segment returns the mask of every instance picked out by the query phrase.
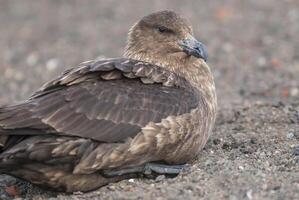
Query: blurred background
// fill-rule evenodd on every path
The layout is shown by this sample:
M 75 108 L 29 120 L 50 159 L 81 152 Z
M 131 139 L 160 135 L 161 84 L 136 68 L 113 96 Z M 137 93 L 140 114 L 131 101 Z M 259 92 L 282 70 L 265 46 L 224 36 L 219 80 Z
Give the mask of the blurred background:
M 299 1 L 293 0 L 283 0 L 279 1 L 271 0 L 251 0 L 245 1 L 235 0 L 217 1 L 219 0 L 203 1 L 194 0 L 188 1 L 173 0 L 155 1 L 125 0 L 124 1 L 110 0 L 103 1 L 97 0 L 82 1 L 78 0 L 41 0 L 37 1 L 21 0 L 0 0 L 0 7 L 0 102 L 5 103 L 26 98 L 44 82 L 51 79 L 64 70 L 86 60 L 98 57 L 115 57 L 122 56 L 128 30 L 130 26 L 143 16 L 154 11 L 169 9 L 176 11 L 188 19 L 192 23 L 196 37 L 205 43 L 209 51 L 209 64 L 213 70 L 216 78 L 220 105 L 236 104 L 242 100 L 276 98 L 289 99 L 287 98 L 299 99 L 298 83 L 299 67 L 299 10 Z
M 266 180 L 266 186 L 271 180 L 280 185 L 274 196 L 267 188 L 259 190 L 254 187 L 262 188 L 261 182 L 266 178 L 255 177 L 250 182 L 247 175 L 239 175 L 236 179 L 240 188 L 234 197 L 253 198 L 257 190 L 257 198 L 276 197 L 278 192 L 282 197 L 293 194 L 299 183 L 290 182 L 297 177 L 299 158 L 295 158 L 299 135 L 298 131 L 299 115 L 299 0 L 293 0 L 224 0 L 186 0 L 151 0 L 87 0 L 0 0 L 0 105 L 24 100 L 43 83 L 55 77 L 69 67 L 75 66 L 81 62 L 99 57 L 121 57 L 125 46 L 127 33 L 130 27 L 143 16 L 155 11 L 170 9 L 179 13 L 190 21 L 193 26 L 196 37 L 207 46 L 209 53 L 208 63 L 211 67 L 215 77 L 219 102 L 219 115 L 214 135 L 202 156 L 204 164 L 210 156 L 209 151 L 218 152 L 220 156 L 211 161 L 216 168 L 205 183 L 198 181 L 206 191 L 205 184 L 218 185 L 218 181 L 210 177 L 222 166 L 218 163 L 221 157 L 230 160 L 232 155 L 238 155 L 244 164 L 240 164 L 235 160 L 224 165 L 231 166 L 247 166 L 255 172 L 261 171 L 274 179 Z M 217 187 L 226 194 L 235 190 L 224 185 L 232 183 L 228 181 Z M 246 146 L 254 149 L 248 162 L 248 152 L 243 154 L 241 148 L 244 141 Z M 209 174 L 205 169 L 210 169 L 211 165 L 201 165 L 199 161 L 198 168 Z M 274 153 L 277 149 L 281 152 L 270 158 L 272 154 L 268 156 L 268 152 Z M 228 175 L 233 167 L 221 172 Z M 268 170 L 267 166 L 275 166 L 275 168 Z M 249 143 L 253 137 L 257 142 Z M 261 161 L 257 166 L 255 158 Z M 265 169 L 261 167 L 267 162 Z M 261 156 L 265 152 L 265 157 Z

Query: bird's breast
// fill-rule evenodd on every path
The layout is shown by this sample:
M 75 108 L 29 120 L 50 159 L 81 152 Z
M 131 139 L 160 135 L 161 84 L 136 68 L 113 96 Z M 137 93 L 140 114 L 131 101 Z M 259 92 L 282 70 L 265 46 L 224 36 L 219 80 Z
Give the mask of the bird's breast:
M 215 117 L 213 113 L 202 107 L 194 108 L 190 113 L 188 113 L 178 116 L 170 116 L 164 119 L 159 123 L 150 123 L 142 129 L 142 132 L 131 142 L 129 150 L 132 154 L 143 152 L 149 152 L 154 158 L 158 158 L 172 164 L 178 164 L 186 162 L 196 156 L 200 150 L 204 147 L 211 132 L 212 127 L 214 123 Z

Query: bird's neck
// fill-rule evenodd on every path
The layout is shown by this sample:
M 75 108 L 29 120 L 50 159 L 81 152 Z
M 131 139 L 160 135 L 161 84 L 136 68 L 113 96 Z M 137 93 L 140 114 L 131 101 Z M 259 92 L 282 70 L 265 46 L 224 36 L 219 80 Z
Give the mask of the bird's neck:
M 186 63 L 184 66 L 179 69 L 181 70 L 174 69 L 175 73 L 176 72 L 190 82 L 190 84 L 198 90 L 203 97 L 210 108 L 213 112 L 216 112 L 217 104 L 217 99 L 215 85 L 213 76 L 209 66 L 203 60 L 194 58 L 194 61 Z

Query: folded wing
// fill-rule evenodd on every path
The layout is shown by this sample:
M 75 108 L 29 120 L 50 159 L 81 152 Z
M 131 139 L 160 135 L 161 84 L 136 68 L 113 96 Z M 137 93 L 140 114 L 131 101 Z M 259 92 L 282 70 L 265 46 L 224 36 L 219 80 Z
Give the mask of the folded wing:
M 75 68 L 68 70 L 61 76 L 45 85 L 28 100 L 21 104 L 13 106 L 0 108 L 0 134 L 2 137 L 15 135 L 35 135 L 50 134 L 74 136 L 88 138 L 102 142 L 121 142 L 130 137 L 134 137 L 144 126 L 150 122 L 159 122 L 164 118 L 171 115 L 179 115 L 190 112 L 192 109 L 197 107 L 199 101 L 197 95 L 187 81 L 175 74 L 153 65 L 143 62 L 123 58 L 115 59 L 94 61 L 86 62 Z

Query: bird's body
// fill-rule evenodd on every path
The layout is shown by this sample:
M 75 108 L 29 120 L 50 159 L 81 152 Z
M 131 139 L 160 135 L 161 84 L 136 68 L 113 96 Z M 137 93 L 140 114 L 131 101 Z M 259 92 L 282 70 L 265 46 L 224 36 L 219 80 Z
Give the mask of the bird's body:
M 168 57 L 162 54 L 163 45 L 152 54 L 146 51 L 152 51 L 150 46 L 145 47 L 139 44 L 143 32 L 158 20 L 164 22 L 163 27 L 175 32 L 175 24 L 180 32 L 179 36 L 184 40 L 190 31 L 187 25 L 183 26 L 185 21 L 172 12 L 164 11 L 147 16 L 132 28 L 126 53 L 126 58 L 96 60 L 83 63 L 77 67 L 68 70 L 61 76 L 46 84 L 29 99 L 20 104 L 0 108 L 0 168 L 0 172 L 19 177 L 36 184 L 67 192 L 78 191 L 89 191 L 111 182 L 134 176 L 134 173 L 126 173 L 115 176 L 106 176 L 105 171 L 115 171 L 125 169 L 130 169 L 153 162 L 161 162 L 171 165 L 183 164 L 195 157 L 205 144 L 210 134 L 215 120 L 216 110 L 216 96 L 213 78 L 209 68 L 203 59 L 198 59 L 202 54 L 191 56 L 187 54 L 193 49 L 187 49 L 188 53 L 175 49 Z

